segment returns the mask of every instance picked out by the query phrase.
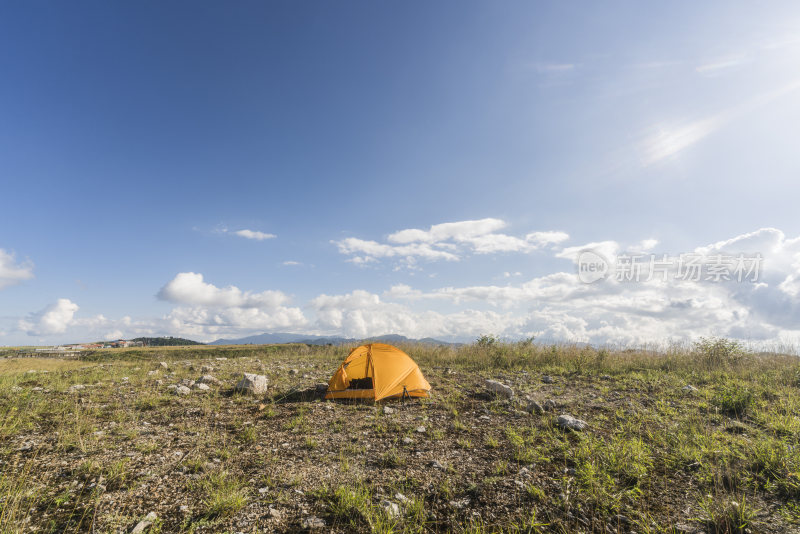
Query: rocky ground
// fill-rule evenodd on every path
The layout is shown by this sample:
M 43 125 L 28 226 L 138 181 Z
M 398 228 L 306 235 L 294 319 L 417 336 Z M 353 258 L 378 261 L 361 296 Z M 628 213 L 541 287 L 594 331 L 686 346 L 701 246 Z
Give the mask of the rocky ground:
M 312 352 L 225 358 L 201 351 L 192 358 L 172 359 L 162 353 L 134 361 L 70 363 L 66 369 L 26 370 L 18 366 L 0 375 L 0 520 L 3 532 L 282 532 L 308 530 L 324 532 L 531 531 L 562 532 L 800 532 L 798 439 L 800 434 L 798 382 L 763 384 L 730 374 L 726 377 L 751 393 L 746 406 L 730 411 L 724 396 L 736 394 L 709 374 L 622 369 L 611 365 L 578 371 L 560 362 L 502 368 L 420 364 L 433 389 L 430 399 L 376 404 L 322 401 L 320 390 L 344 354 Z M 244 372 L 266 377 L 266 391 L 258 391 L 260 381 L 239 384 Z M 256 391 L 236 391 L 236 385 L 255 387 Z

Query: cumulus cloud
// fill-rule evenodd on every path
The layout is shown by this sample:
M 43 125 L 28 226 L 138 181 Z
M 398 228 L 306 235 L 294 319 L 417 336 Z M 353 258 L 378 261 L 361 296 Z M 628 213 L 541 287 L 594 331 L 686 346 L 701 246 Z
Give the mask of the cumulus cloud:
M 244 291 L 234 286 L 218 287 L 205 281 L 202 273 L 184 272 L 177 275 L 158 292 L 157 298 L 180 305 L 162 319 L 170 330 L 207 339 L 215 334 L 245 331 L 249 330 L 292 329 L 306 324 L 305 316 L 300 308 L 287 306 L 291 299 L 283 292 L 270 290 L 258 292 Z
M 157 295 L 159 299 L 176 303 L 222 308 L 240 307 L 247 308 L 272 308 L 280 306 L 289 300 L 288 296 L 279 291 L 265 291 L 257 293 L 243 291 L 234 286 L 220 288 L 205 282 L 202 273 L 184 272 L 177 275 L 160 290 Z
M 13 253 L 8 252 L 0 248 L 0 289 L 23 282 L 24 281 L 33 278 L 33 266 L 31 262 L 17 263 L 16 259 Z
M 416 287 L 398 282 L 381 293 L 359 289 L 339 294 L 321 294 L 309 300 L 303 308 L 292 306 L 290 297 L 280 291 L 246 291 L 234 286 L 220 287 L 206 281 L 200 273 L 179 273 L 158 292 L 158 297 L 176 306 L 162 317 L 140 320 L 77 316 L 78 307 L 66 298 L 20 321 L 18 326 L 32 335 L 43 336 L 77 331 L 96 333 L 91 336 L 178 335 L 203 341 L 270 331 L 297 331 L 362 338 L 392 332 L 418 338 L 429 337 L 469 340 L 487 332 L 514 339 L 534 335 L 542 339 L 602 343 L 636 344 L 717 335 L 753 340 L 800 340 L 800 237 L 788 237 L 776 228 L 766 228 L 699 246 L 687 252 L 707 258 L 734 257 L 738 254 L 755 255 L 763 259 L 758 281 L 691 279 L 677 278 L 671 270 L 669 279 L 643 278 L 636 283 L 611 276 L 592 283 L 581 283 L 573 266 L 583 250 L 600 251 L 612 262 L 633 250 L 644 251 L 656 246 L 656 239 L 647 239 L 626 247 L 611 239 L 549 251 L 555 258 L 562 259 L 565 268 L 527 279 L 510 270 L 502 282 Z M 422 234 L 407 233 L 398 238 L 402 243 L 383 243 L 390 247 L 427 246 L 437 251 L 439 242 L 455 246 L 450 253 L 463 252 L 459 247 L 483 235 L 474 226 L 471 231 L 455 234 L 452 227 L 425 230 Z M 497 233 L 500 225 L 490 226 L 489 233 Z M 421 284 L 435 283 L 426 278 Z
M 397 333 L 418 338 L 434 336 L 447 337 L 474 337 L 487 332 L 497 331 L 515 320 L 512 316 L 491 311 L 466 310 L 449 313 L 442 313 L 428 310 L 416 311 L 405 305 L 381 300 L 380 296 L 363 290 L 357 290 L 343 295 L 322 295 L 312 300 L 311 307 L 316 313 L 317 319 L 314 325 L 319 331 L 336 332 L 350 337 L 361 338 L 389 333 Z
M 458 307 L 499 308 L 505 312 L 495 317 L 495 333 L 511 337 L 534 335 L 550 338 L 602 343 L 636 344 L 673 339 L 690 339 L 705 335 L 718 335 L 754 340 L 800 339 L 800 301 L 800 238 L 788 238 L 778 229 L 766 228 L 696 248 L 686 254 L 700 256 L 705 268 L 724 258 L 735 260 L 740 253 L 763 259 L 758 279 L 717 279 L 707 275 L 695 280 L 676 276 L 676 270 L 670 270 L 668 279 L 642 277 L 638 282 L 619 280 L 613 277 L 590 284 L 582 283 L 574 272 L 556 272 L 515 284 L 448 287 L 423 290 L 404 284 L 396 284 L 383 294 L 390 301 L 427 304 L 440 303 Z M 600 251 L 612 262 L 623 247 L 615 241 L 604 241 L 562 249 L 555 256 L 574 262 L 584 250 Z M 628 248 L 640 250 L 655 246 L 654 240 L 646 240 Z M 675 265 L 679 258 L 670 256 Z M 427 325 L 429 330 L 440 322 Z
M 233 232 L 235 235 L 249 239 L 261 241 L 263 240 L 272 239 L 278 237 L 274 234 L 268 233 L 246 229 L 242 229 Z
M 528 252 L 560 243 L 569 238 L 568 234 L 558 231 L 532 232 L 523 237 L 514 236 L 498 232 L 508 226 L 505 221 L 494 218 L 461 221 L 436 224 L 426 229 L 411 228 L 398 231 L 387 236 L 386 243 L 350 237 L 333 242 L 342 254 L 350 256 L 349 261 L 359 264 L 373 263 L 385 258 L 397 258 L 406 265 L 415 265 L 418 259 L 433 261 L 439 260 L 457 261 L 468 254 L 490 254 L 508 252 Z
M 20 329 L 26 331 L 28 335 L 35 336 L 40 336 L 64 333 L 74 322 L 74 315 L 79 309 L 78 305 L 68 299 L 62 298 L 37 313 L 30 314 L 24 319 L 20 320 L 18 325 Z

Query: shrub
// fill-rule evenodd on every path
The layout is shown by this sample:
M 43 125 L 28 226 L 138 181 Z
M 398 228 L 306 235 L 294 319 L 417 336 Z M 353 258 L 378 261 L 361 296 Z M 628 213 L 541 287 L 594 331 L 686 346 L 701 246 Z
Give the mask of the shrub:
M 741 362 L 746 352 L 741 342 L 734 340 L 730 340 L 723 338 L 700 338 L 693 346 L 694 352 L 699 355 L 703 362 L 709 367 L 723 367 L 731 365 L 735 365 Z
M 733 416 L 740 417 L 747 413 L 754 403 L 754 395 L 749 389 L 738 386 L 734 384 L 725 384 L 715 395 L 713 401 L 716 406 L 725 414 Z

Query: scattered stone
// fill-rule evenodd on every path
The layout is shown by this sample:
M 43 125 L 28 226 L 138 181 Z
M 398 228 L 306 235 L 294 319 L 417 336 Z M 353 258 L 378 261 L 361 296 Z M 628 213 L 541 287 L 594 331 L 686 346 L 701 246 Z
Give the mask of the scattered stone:
M 188 514 L 190 513 L 190 509 L 189 506 L 185 505 L 181 505 L 179 509 L 180 512 L 184 514 Z
M 550 399 L 546 400 L 543 406 L 544 410 L 547 411 L 555 411 L 557 407 L 557 405 L 554 400 Z
M 526 411 L 530 413 L 541 414 L 545 411 L 541 404 L 534 400 L 530 400 L 527 405 Z
M 547 375 L 543 375 L 542 380 L 543 383 L 547 384 L 551 384 L 555 382 L 555 381 L 551 376 Z
M 181 385 L 190 388 L 195 384 L 195 381 L 190 379 L 184 378 L 179 381 L 178 385 Z
M 175 387 L 174 392 L 175 394 L 183 396 L 188 395 L 192 392 L 191 391 L 190 388 L 183 385 L 179 385 Z
M 192 385 L 192 389 L 203 391 L 207 391 L 210 390 L 210 386 L 208 385 L 209 384 L 196 382 Z
M 427 430 L 425 426 L 419 425 L 421 426 L 416 427 L 415 431 L 418 433 L 426 433 Z
M 455 501 L 449 501 L 449 505 L 454 508 L 460 510 L 466 508 L 469 504 L 469 500 L 465 499 L 461 500 Z
M 196 381 L 199 383 L 212 385 L 217 386 L 221 385 L 222 383 L 220 380 L 213 376 L 208 374 L 204 374 Z
M 267 391 L 268 380 L 267 376 L 249 373 L 243 373 L 243 376 L 234 389 L 239 392 L 258 395 L 266 393 Z
M 402 503 L 406 503 L 410 501 L 410 499 L 403 494 L 401 493 L 395 493 L 394 498 Z
M 209 373 L 215 369 L 212 366 L 208 365 L 203 365 L 201 368 L 201 373 L 205 374 Z
M 391 518 L 397 518 L 400 514 L 400 508 L 398 504 L 387 500 L 383 500 L 380 504 L 387 516 Z
M 609 381 L 613 379 L 612 378 L 611 376 L 606 374 L 607 375 L 602 375 L 600 378 L 605 381 Z
M 71 393 L 75 393 L 86 388 L 83 384 L 75 384 L 70 387 L 68 391 Z
M 556 423 L 559 427 L 577 431 L 581 431 L 587 428 L 589 424 L 584 421 L 567 414 L 561 414 L 558 418 Z
M 267 493 L 268 491 L 268 487 L 263 487 L 258 489 L 259 494 L 263 495 Z
M 404 444 L 409 445 L 414 443 L 414 441 L 412 438 L 408 437 L 404 437 L 402 441 Z
M 140 521 L 133 529 L 130 534 L 140 534 L 144 532 L 148 528 L 157 520 L 157 516 L 154 512 L 150 512 L 145 516 L 144 520 Z
M 389 415 L 395 413 L 395 409 L 388 406 L 384 406 L 383 409 L 383 413 Z
M 290 369 L 289 372 L 290 375 L 296 375 L 300 372 L 296 369 Z
M 430 463 L 430 467 L 441 470 L 446 470 L 446 467 L 441 463 L 435 460 Z
M 169 364 L 168 366 L 167 362 L 161 361 L 159 365 L 160 365 L 161 368 L 165 369 L 169 369 Z
M 683 391 L 687 393 L 693 393 L 699 391 L 698 388 L 688 384 L 681 388 L 682 390 Z
M 301 523 L 301 527 L 306 530 L 317 530 L 325 528 L 326 524 L 324 520 L 318 517 L 314 516 L 308 516 L 303 519 Z
M 512 398 L 514 394 L 512 388 L 506 385 L 494 380 L 487 379 L 485 382 L 485 386 L 491 391 L 495 393 L 500 396 L 508 398 Z
M 272 507 L 269 507 L 268 512 L 269 516 L 274 519 L 278 520 L 282 519 L 283 514 L 278 510 Z
M 157 376 L 159 372 L 156 370 L 151 370 L 147 372 L 147 376 Z

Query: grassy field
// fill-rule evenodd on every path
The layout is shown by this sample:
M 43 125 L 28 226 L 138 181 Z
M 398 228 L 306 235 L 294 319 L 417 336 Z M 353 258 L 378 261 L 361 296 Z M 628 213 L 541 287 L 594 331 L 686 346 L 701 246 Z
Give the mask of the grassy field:
M 800 533 L 800 360 L 795 356 L 748 353 L 735 343 L 717 340 L 659 352 L 595 350 L 591 348 L 499 343 L 488 337 L 482 343 L 458 348 L 419 346 L 402 347 L 416 360 L 433 387 L 431 398 L 405 403 L 359 404 L 321 401 L 313 387 L 328 380 L 346 354 L 348 347 L 265 346 L 189 347 L 96 351 L 78 360 L 0 359 L 0 532 L 129 532 L 151 512 L 156 513 L 148 532 L 256 532 L 316 529 L 327 532 L 729 532 Z M 232 394 L 231 389 L 242 371 L 268 375 L 271 391 L 260 398 Z M 214 375 L 222 384 L 184 396 L 175 395 L 168 387 L 203 375 Z M 515 399 L 495 398 L 485 390 L 486 377 L 513 387 Z M 569 414 L 589 423 L 582 432 L 563 430 L 554 424 L 560 414 Z M 529 400 L 535 400 L 546 410 L 528 412 Z

